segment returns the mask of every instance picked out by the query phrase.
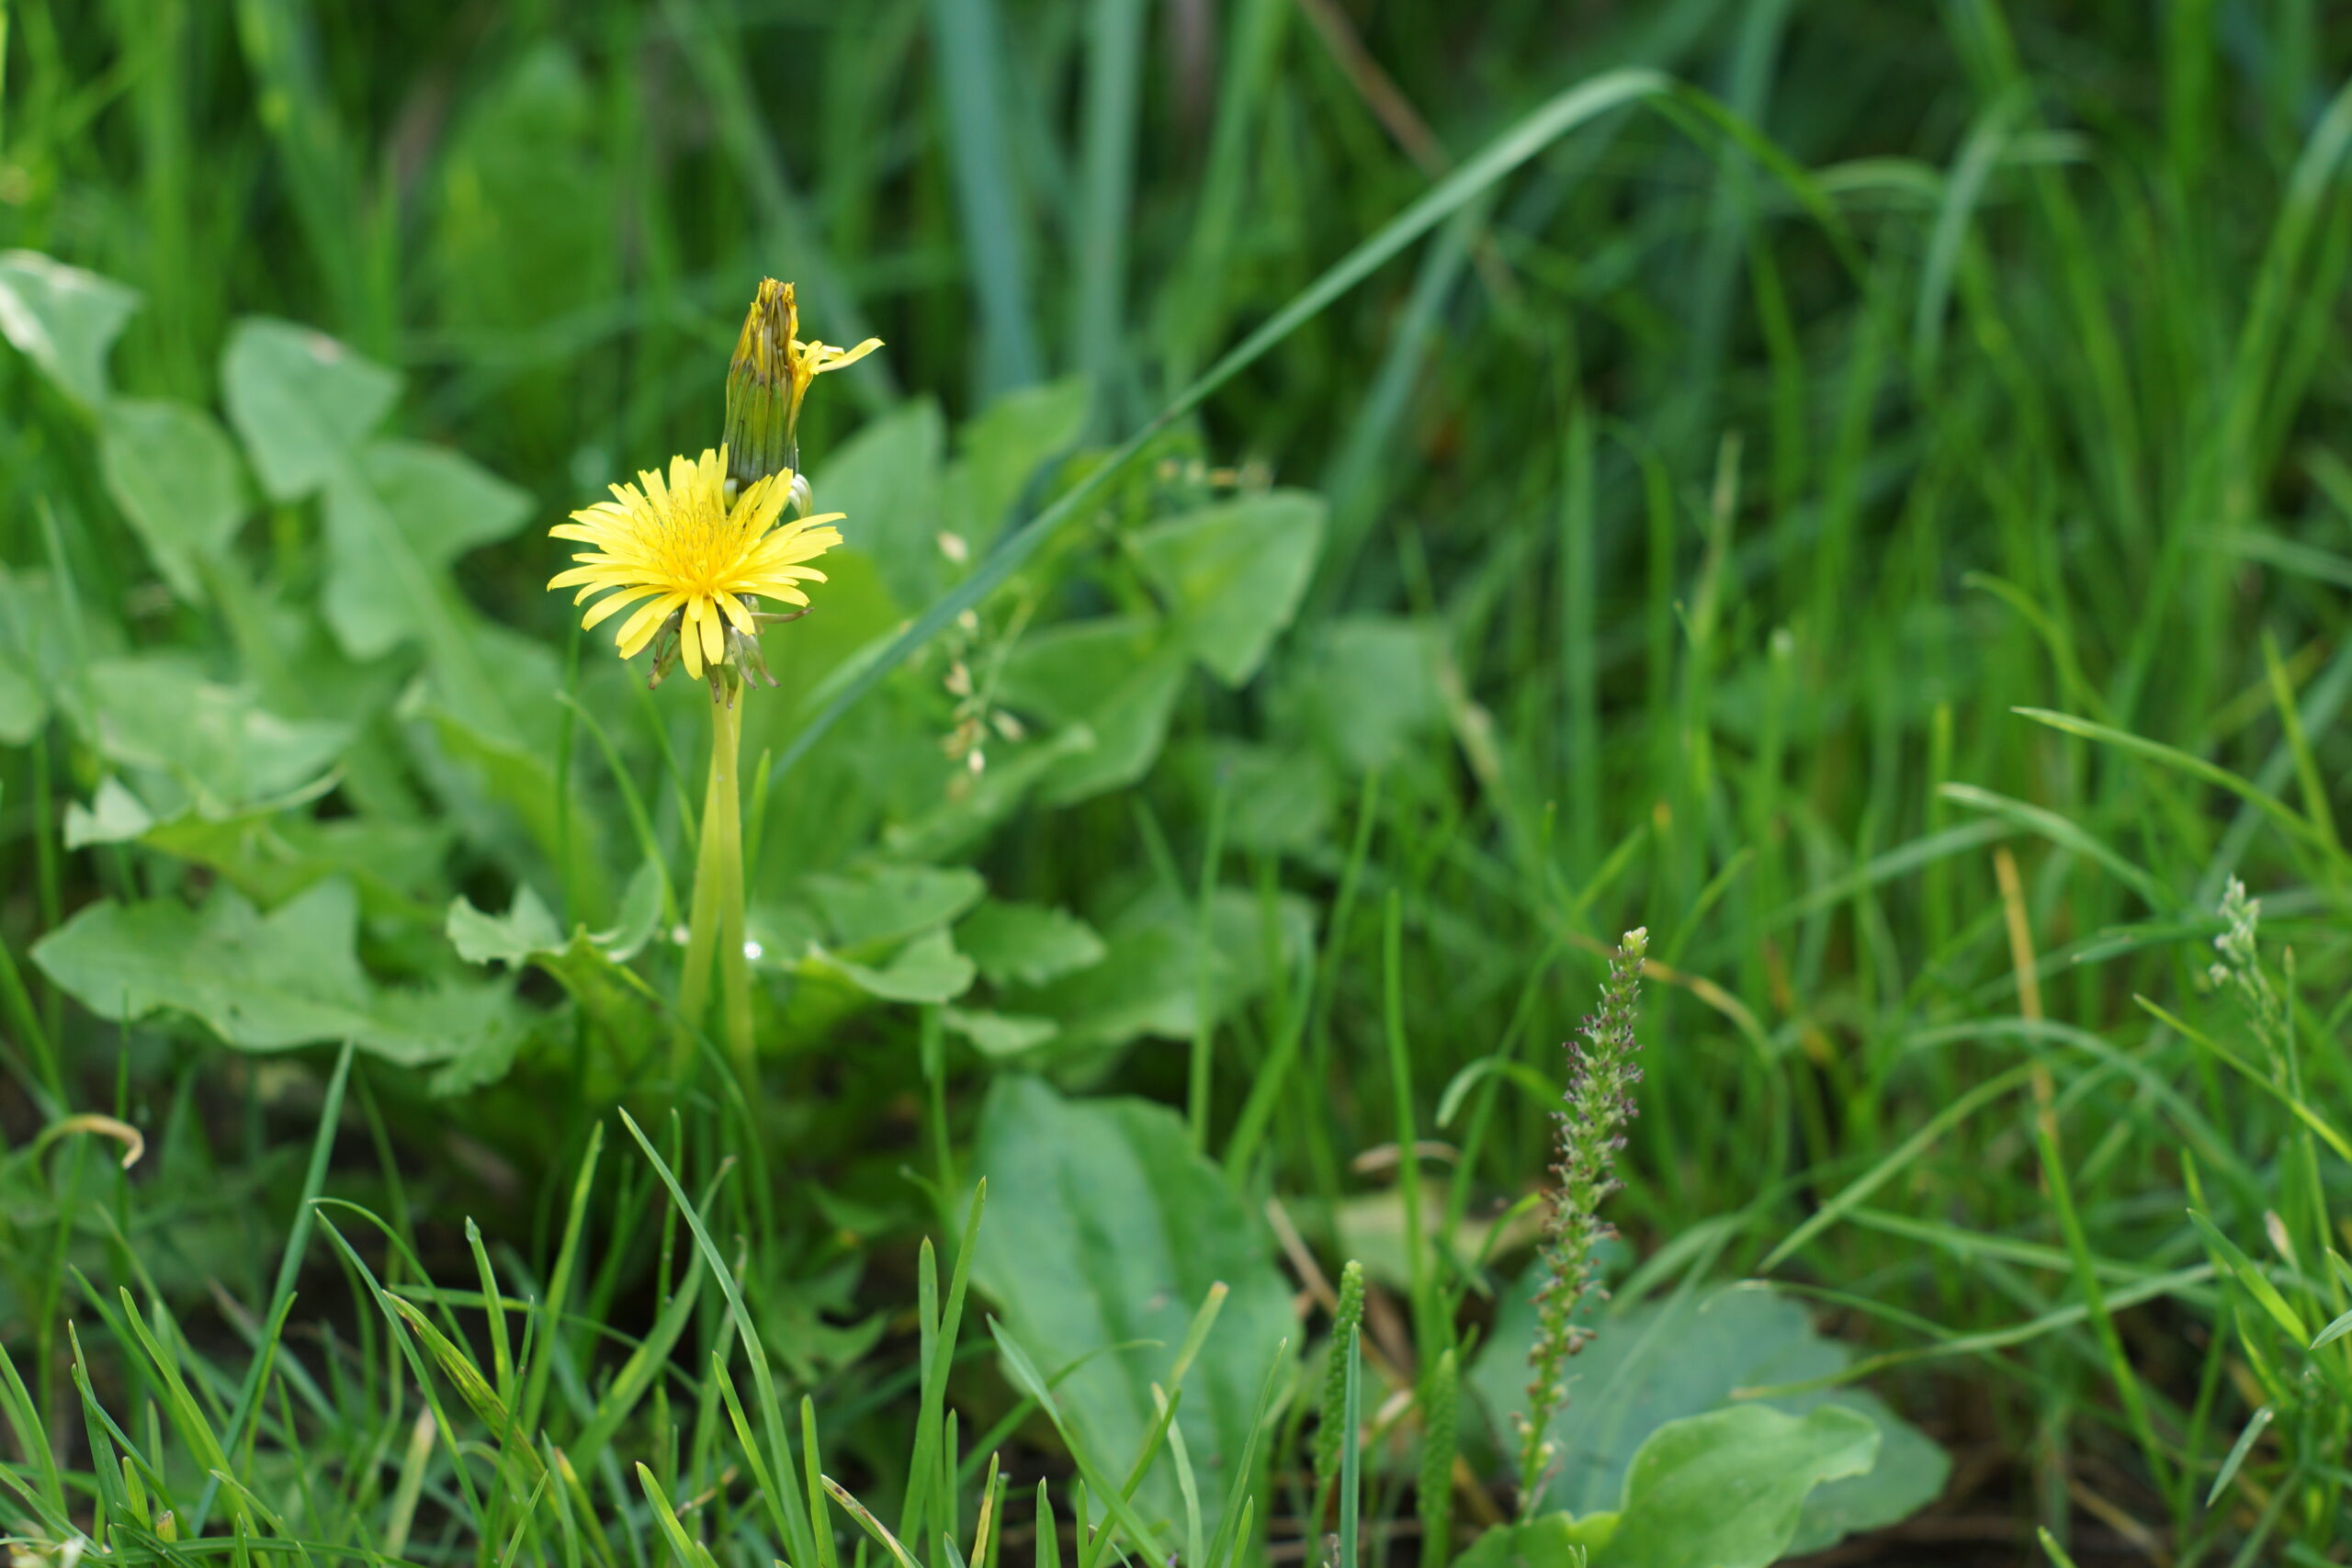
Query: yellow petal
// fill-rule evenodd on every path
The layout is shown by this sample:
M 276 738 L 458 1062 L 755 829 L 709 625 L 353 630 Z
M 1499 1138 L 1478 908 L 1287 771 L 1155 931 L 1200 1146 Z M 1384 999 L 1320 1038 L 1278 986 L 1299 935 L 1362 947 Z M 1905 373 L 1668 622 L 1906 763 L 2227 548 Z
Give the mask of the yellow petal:
M 705 662 L 703 642 L 699 624 L 706 603 L 699 599 L 688 599 L 683 610 L 680 630 L 680 648 L 689 677 L 700 678 Z
M 791 579 L 780 576 L 767 576 L 748 581 L 743 586 L 744 590 L 763 598 L 775 598 L 804 605 L 808 602 L 806 596 L 795 586 Z
M 884 345 L 881 339 L 870 337 L 849 350 L 832 349 L 828 351 L 828 359 L 817 367 L 821 371 L 828 371 L 843 367 L 859 360 Z
M 641 607 L 626 621 L 615 636 L 623 658 L 634 657 L 655 634 L 667 615 L 684 603 L 685 595 L 676 592 L 663 594 Z
M 592 629 L 621 609 L 640 600 L 660 594 L 661 591 L 657 586 L 636 586 L 623 589 L 604 598 L 586 613 L 582 622 L 583 630 Z
M 706 662 L 714 667 L 724 662 L 725 655 L 724 629 L 718 608 L 708 598 L 698 601 L 701 612 L 700 630 Z

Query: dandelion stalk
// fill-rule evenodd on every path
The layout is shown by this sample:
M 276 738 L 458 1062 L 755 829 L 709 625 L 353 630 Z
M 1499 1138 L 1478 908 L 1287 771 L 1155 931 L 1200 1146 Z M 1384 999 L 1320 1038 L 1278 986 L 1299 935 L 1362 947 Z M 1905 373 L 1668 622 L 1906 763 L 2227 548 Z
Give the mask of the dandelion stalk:
M 1532 1517 L 1542 1496 L 1555 1451 L 1546 1435 L 1552 1418 L 1566 1404 L 1566 1364 L 1591 1337 L 1591 1331 L 1576 1321 L 1577 1307 L 1596 1292 L 1598 1249 L 1616 1233 L 1599 1213 L 1602 1201 L 1618 1188 L 1614 1158 L 1624 1144 L 1623 1128 L 1636 1111 L 1632 1091 L 1641 1077 L 1634 1024 L 1646 930 L 1627 931 L 1611 959 L 1598 1008 L 1568 1047 L 1570 1074 L 1557 1130 L 1556 1190 L 1553 1197 L 1544 1261 L 1545 1280 L 1536 1298 L 1537 1322 L 1530 1356 L 1532 1376 L 1521 1435 L 1520 1474 L 1521 1515 Z
M 730 672 L 713 683 L 711 764 L 703 807 L 690 918 L 690 932 L 679 997 L 680 1050 L 689 1048 L 692 1029 L 700 1025 L 707 1011 L 715 957 L 720 989 L 725 1041 L 738 1069 L 748 1071 L 754 1060 L 748 956 L 745 942 L 745 901 L 740 782 L 741 684 Z
M 576 512 L 551 535 L 591 546 L 548 586 L 579 588 L 575 604 L 604 595 L 582 618 L 585 630 L 628 608 L 615 637 L 622 658 L 652 649 L 651 684 L 658 684 L 675 662 L 710 686 L 713 739 L 678 1006 L 677 1071 L 689 1066 L 692 1034 L 707 1014 L 715 967 L 729 1056 L 748 1077 L 756 1053 L 745 930 L 746 896 L 740 782 L 741 703 L 755 680 L 775 685 L 759 646 L 762 626 L 797 618 L 810 604 L 802 585 L 827 580 L 810 562 L 842 542 L 838 513 L 809 516 L 810 489 L 797 469 L 797 423 L 802 400 L 816 376 L 851 365 L 881 345 L 874 339 L 847 349 L 799 340 L 792 285 L 763 279 L 739 339 L 727 381 L 725 443 L 694 459 L 675 456 L 667 472 L 642 470 L 637 484 L 610 486 L 613 499 Z M 797 607 L 788 612 L 763 611 L 763 599 Z

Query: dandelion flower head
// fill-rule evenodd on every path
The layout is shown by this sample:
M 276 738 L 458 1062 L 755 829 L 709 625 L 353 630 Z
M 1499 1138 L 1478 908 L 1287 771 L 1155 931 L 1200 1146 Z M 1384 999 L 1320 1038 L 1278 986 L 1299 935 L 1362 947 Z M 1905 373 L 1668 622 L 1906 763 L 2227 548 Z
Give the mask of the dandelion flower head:
M 825 573 L 808 563 L 842 542 L 838 513 L 779 522 L 791 494 L 794 476 L 787 468 L 739 487 L 729 482 L 725 446 L 693 458 L 673 457 L 666 479 L 659 470 L 641 470 L 638 484 L 610 486 L 614 499 L 575 512 L 549 534 L 594 547 L 571 558 L 579 564 L 551 579 L 549 590 L 578 586 L 575 604 L 605 593 L 583 616 L 582 626 L 591 629 L 626 607 L 636 606 L 615 635 L 621 658 L 631 658 L 645 648 L 675 615 L 682 657 L 690 679 L 728 661 L 729 627 L 746 640 L 755 637 L 762 597 L 806 607 L 808 601 L 799 583 L 825 581 Z

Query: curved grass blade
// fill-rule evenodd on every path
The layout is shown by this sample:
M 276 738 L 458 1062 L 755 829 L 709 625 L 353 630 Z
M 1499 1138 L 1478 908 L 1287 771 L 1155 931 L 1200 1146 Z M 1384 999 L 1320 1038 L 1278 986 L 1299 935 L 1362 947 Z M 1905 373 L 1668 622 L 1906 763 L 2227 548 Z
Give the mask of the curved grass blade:
M 2041 836 L 2058 846 L 2095 862 L 2139 895 L 2154 910 L 2165 913 L 2180 908 L 2180 898 L 2146 871 L 2130 862 L 2066 817 L 1968 784 L 1946 783 L 1937 791 L 1943 798 L 2007 820 Z
M 783 1422 L 782 1404 L 757 1326 L 738 1290 L 725 1257 L 666 1161 L 627 1111 L 618 1111 L 622 1122 L 645 1155 L 689 1228 L 734 1317 L 753 1377 L 768 1457 L 779 1474 L 790 1474 L 795 1463 L 793 1450 Z M 787 1484 L 775 1488 L 775 1495 L 786 1510 L 788 1560 L 798 1565 L 819 1561 L 813 1529 L 798 1490 Z
M 2337 853 L 2325 837 L 2302 816 L 2240 775 L 2181 750 L 2120 729 L 2046 709 L 2018 705 L 2011 712 L 2064 733 L 2137 754 L 2228 791 L 2257 808 L 2295 838 L 2325 852 Z

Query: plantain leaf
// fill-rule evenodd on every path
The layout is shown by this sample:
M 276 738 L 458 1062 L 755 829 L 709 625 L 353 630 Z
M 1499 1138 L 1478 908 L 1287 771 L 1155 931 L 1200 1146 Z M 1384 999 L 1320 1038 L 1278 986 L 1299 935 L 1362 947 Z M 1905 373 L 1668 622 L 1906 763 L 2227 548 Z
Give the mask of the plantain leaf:
M 1168 1108 L 1134 1099 L 1068 1100 L 1035 1077 L 1010 1074 L 995 1083 L 982 1110 L 973 1168 L 989 1188 L 974 1277 L 1019 1341 L 1045 1359 L 1047 1378 L 1067 1371 L 1054 1391 L 1075 1440 L 1106 1473 L 1125 1473 L 1157 1418 L 1152 1384 L 1166 1386 L 1195 1312 L 1218 1282 L 1229 1292 L 1182 1384 L 1177 1420 L 1203 1513 L 1202 1529 L 1214 1534 L 1227 1496 L 1263 1493 L 1261 1484 L 1237 1494 L 1236 1480 L 1263 1483 L 1266 1450 L 1249 1441 L 1269 1369 L 1296 1329 L 1270 1232 L 1208 1160 L 1193 1149 L 1182 1120 Z M 1184 1501 L 1177 1466 L 1164 1450 L 1145 1475 L 1135 1501 L 1144 1517 L 1182 1518 Z M 1252 1474 L 1238 1476 L 1248 1454 Z
M 928 400 L 915 400 L 865 427 L 827 458 L 813 485 L 820 511 L 846 513 L 842 529 L 847 549 L 870 558 L 895 602 L 903 607 L 925 604 L 941 591 L 951 564 L 937 538 L 941 464 L 945 425 L 937 404 Z
M 1875 1463 L 1880 1434 L 1871 1421 L 1849 1410 L 1826 1404 L 1798 1417 L 1760 1404 L 1742 1404 L 1669 1423 L 1655 1431 L 1633 1460 L 1618 1524 L 1600 1555 L 1600 1568 L 1763 1568 L 1783 1556 L 1795 1538 L 1807 1497 L 1822 1483 L 1865 1474 Z
M 203 815 L 219 815 L 291 792 L 316 780 L 351 741 L 349 727 L 329 721 L 288 719 L 263 708 L 251 690 L 211 682 L 196 664 L 178 654 L 160 653 L 96 660 L 89 670 L 89 685 L 96 703 L 96 739 L 101 752 L 121 766 L 163 775 Z
M 1545 1506 L 1581 1515 L 1618 1506 L 1636 1454 L 1652 1435 L 1674 1421 L 1729 1407 L 1739 1388 L 1807 1381 L 1835 1372 L 1849 1359 L 1846 1348 L 1815 1333 L 1802 1303 L 1761 1288 L 1725 1287 L 1657 1303 L 1629 1305 L 1592 1323 L 1598 1335 L 1571 1365 L 1570 1399 L 1549 1429 L 1563 1461 L 1546 1486 Z M 1932 1501 L 1941 1491 L 1950 1462 L 1937 1445 L 1866 1391 L 1848 1389 L 1758 1402 L 1792 1416 L 1834 1405 L 1868 1422 L 1879 1433 L 1878 1461 L 1864 1473 L 1823 1483 L 1804 1500 L 1795 1549 L 1819 1551 L 1849 1533 L 1892 1525 Z M 1532 1269 L 1504 1302 L 1489 1341 L 1467 1380 L 1484 1400 L 1498 1432 L 1508 1434 L 1525 1407 L 1526 1366 L 1538 1274 Z

